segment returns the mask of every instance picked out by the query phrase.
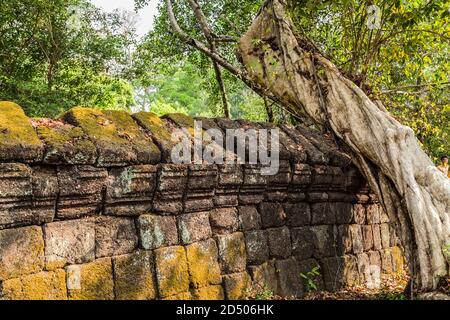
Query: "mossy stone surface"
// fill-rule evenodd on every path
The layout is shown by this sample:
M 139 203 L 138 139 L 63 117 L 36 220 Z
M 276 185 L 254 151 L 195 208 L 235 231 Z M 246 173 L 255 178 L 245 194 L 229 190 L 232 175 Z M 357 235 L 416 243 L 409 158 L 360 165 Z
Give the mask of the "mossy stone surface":
M 40 162 L 42 159 L 44 148 L 43 144 L 34 130 L 29 119 L 20 106 L 12 102 L 4 101 L 0 101 L 0 161 L 5 162 L 10 162 L 19 161 L 29 163 Z
M 102 166 L 116 166 L 136 163 L 145 164 L 154 164 L 160 161 L 161 155 L 158 148 L 127 112 L 110 110 L 103 111 L 85 108 L 76 107 L 65 114 L 63 118 L 67 122 L 73 125 L 81 127 L 97 148 L 98 154 L 97 165 Z
M 74 265 L 66 267 L 67 277 L 67 284 L 69 295 L 69 299 L 74 300 L 114 300 L 114 285 L 113 278 L 112 263 L 110 258 L 103 258 L 87 264 L 79 265 Z
M 113 258 L 115 286 L 115 297 L 119 300 L 150 300 L 155 299 L 157 294 L 156 285 L 153 279 L 153 272 L 152 253 L 148 251 L 140 251 L 132 254 L 120 256 Z
M 172 140 L 172 133 L 174 129 L 168 122 L 160 118 L 156 114 L 149 112 L 140 112 L 133 115 L 133 117 L 138 124 L 151 134 L 153 138 L 160 148 L 163 154 L 163 158 L 167 160 L 170 158 L 171 151 L 175 144 Z
M 28 227 L 13 229 L 0 230 L 0 280 L 16 278 L 25 275 L 39 272 L 43 270 L 44 264 L 44 244 L 43 235 L 41 227 L 34 226 L 32 227 Z
M 89 140 L 81 128 L 77 127 L 57 121 L 45 120 L 39 121 L 35 121 L 36 129 L 39 136 L 45 144 L 45 149 L 43 163 L 48 164 L 55 164 L 59 165 L 64 164 L 76 165 L 81 164 L 94 164 L 97 157 L 97 153 L 95 145 Z
M 0 290 L 0 299 L 13 300 L 67 300 L 66 279 L 66 275 L 64 270 L 57 270 L 53 272 L 43 272 L 9 280 L 4 281 Z
M 218 285 L 212 285 L 214 286 L 209 286 L 201 288 L 194 290 L 193 294 L 193 298 L 196 300 L 224 300 L 225 298 L 224 292 L 222 286 Z
M 221 284 L 221 273 L 218 261 L 218 250 L 215 241 L 211 239 L 208 240 L 194 243 L 186 247 L 186 252 L 188 263 L 191 282 L 194 288 L 198 288 L 213 285 Z
M 186 258 L 185 248 L 181 246 L 175 246 L 171 247 L 167 247 L 154 250 L 156 266 L 156 274 L 160 296 L 164 298 L 176 295 L 181 293 L 188 292 L 189 288 L 189 281 L 188 266 Z

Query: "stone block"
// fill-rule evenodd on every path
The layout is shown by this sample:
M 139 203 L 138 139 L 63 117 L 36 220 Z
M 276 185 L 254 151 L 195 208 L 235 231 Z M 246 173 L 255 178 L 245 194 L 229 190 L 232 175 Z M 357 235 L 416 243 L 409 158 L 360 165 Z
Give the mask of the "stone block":
M 161 158 L 161 153 L 158 148 L 133 119 L 130 114 L 124 111 L 110 110 L 97 110 L 77 107 L 72 109 L 64 115 L 64 120 L 68 123 L 82 128 L 96 147 L 98 154 L 97 162 L 99 166 L 120 166 L 127 165 L 131 163 L 150 164 L 158 163 Z
M 194 212 L 211 210 L 214 206 L 213 200 L 215 187 L 216 187 L 218 177 L 217 166 L 209 164 L 204 164 L 202 165 L 190 165 L 189 168 L 188 178 L 185 203 L 185 212 Z
M 1 101 L 0 106 L 0 162 L 22 162 L 29 163 L 41 161 L 43 155 L 44 147 L 43 143 L 40 140 L 33 128 L 30 120 L 25 114 L 21 107 L 13 102 Z
M 159 248 L 154 251 L 155 257 L 156 277 L 158 284 L 159 295 L 163 298 L 166 298 L 181 293 L 188 292 L 190 280 L 189 282 L 188 264 L 184 247 L 180 246 L 175 246 L 171 247 Z
M 264 230 L 259 230 L 255 231 L 245 232 L 245 239 L 248 263 L 255 265 L 263 263 L 269 259 L 269 253 L 267 232 Z
M 239 218 L 241 226 L 244 231 L 248 231 L 258 229 L 262 228 L 261 227 L 261 219 L 259 214 L 255 206 L 241 206 L 238 208 L 239 214 Z
M 371 225 L 364 225 L 362 226 L 363 242 L 363 250 L 365 251 L 369 251 L 373 249 L 374 243 L 372 227 Z
M 66 277 L 65 270 L 57 270 L 53 272 L 42 272 L 17 278 L 4 281 L 0 287 L 0 300 L 4 299 L 7 300 L 67 300 Z
M 213 286 L 209 286 L 200 288 L 194 290 L 193 294 L 193 298 L 196 300 L 224 300 L 225 298 L 224 291 L 221 285 L 211 285 Z
M 81 264 L 93 261 L 95 258 L 95 223 L 93 219 L 83 219 L 79 220 L 54 222 L 49 224 L 44 225 L 45 253 L 45 266 L 47 270 L 52 270 L 64 267 L 69 264 Z
M 157 181 L 157 175 L 158 167 L 151 165 L 137 165 L 123 168 L 111 168 L 109 171 L 106 189 L 105 210 L 105 215 L 126 216 L 138 216 L 149 212 L 152 207 L 152 201 Z
M 247 298 L 251 289 L 251 279 L 247 272 L 242 272 L 223 276 L 223 280 L 224 284 L 226 299 L 229 300 L 241 300 Z
M 341 255 L 347 254 L 352 252 L 352 241 L 350 227 L 349 225 L 340 225 L 338 226 L 337 227 L 337 235 L 336 239 L 337 249 L 337 254 L 343 256 Z
M 210 238 L 212 233 L 209 221 L 209 212 L 200 212 L 194 213 L 186 214 L 179 216 L 178 223 L 179 230 L 182 242 L 185 244 L 189 244 L 198 241 Z
M 186 253 L 191 283 L 195 289 L 196 288 L 205 287 L 211 285 L 217 285 L 221 283 L 221 272 L 218 261 L 218 250 L 215 241 L 211 239 L 203 241 L 194 243 L 186 247 Z
M 356 224 L 362 225 L 366 223 L 366 209 L 364 205 L 360 204 L 354 204 L 352 210 L 353 218 L 353 222 Z
M 188 176 L 188 169 L 186 165 L 164 164 L 160 166 L 159 179 L 153 202 L 154 210 L 159 213 L 164 214 L 180 214 L 183 210 L 183 198 L 184 192 L 187 186 Z
M 294 258 L 283 260 L 278 260 L 275 262 L 275 266 L 277 274 L 278 286 L 278 294 L 283 297 L 291 297 L 295 298 L 302 297 L 304 293 L 303 289 L 303 285 L 298 264 Z
M 62 219 L 73 219 L 93 215 L 101 211 L 102 203 L 102 191 L 105 185 L 108 174 L 106 169 L 97 168 L 89 166 L 66 166 L 57 168 L 57 174 L 60 193 L 57 204 L 57 218 Z
M 280 227 L 284 225 L 286 221 L 287 217 L 284 211 L 282 204 L 278 203 L 262 202 L 259 207 L 259 211 L 261 216 L 263 228 L 267 228 Z
M 360 253 L 364 251 L 363 234 L 361 225 L 355 224 L 353 224 L 349 226 L 351 235 L 353 251 L 354 254 Z
M 94 165 L 97 157 L 97 151 L 95 146 L 88 138 L 81 128 L 55 120 L 44 119 L 40 120 L 33 120 L 36 131 L 40 139 L 44 142 L 45 146 L 43 161 L 44 164 L 59 165 Z
M 270 256 L 274 258 L 284 259 L 290 257 L 292 252 L 291 244 L 291 240 L 289 228 L 285 227 L 270 229 L 267 230 L 268 236 L 268 240 Z
M 230 273 L 234 273 L 244 271 L 246 267 L 246 256 L 247 258 L 244 236 L 241 232 L 231 234 L 227 235 L 217 235 L 217 242 L 219 255 L 219 259 L 221 270 L 226 274 Z
M 157 292 L 156 284 L 153 277 L 154 270 L 152 253 L 147 251 L 139 251 L 134 253 L 113 258 L 114 274 L 114 280 L 115 284 L 114 288 L 115 292 L 115 298 L 118 300 L 152 300 L 156 298 Z
M 303 290 L 305 293 L 311 291 L 317 290 L 319 291 L 324 290 L 324 283 L 323 279 L 322 272 L 320 265 L 315 259 L 307 259 L 298 262 L 299 272 L 301 276 L 303 285 Z M 310 281 L 317 287 L 315 288 L 311 286 Z M 317 271 L 316 275 L 312 274 L 313 270 Z M 306 275 L 307 279 L 304 278 Z
M 309 225 L 311 221 L 311 212 L 309 204 L 305 202 L 298 203 L 284 203 L 284 210 L 287 216 L 287 225 L 290 227 L 298 227 L 302 226 Z
M 66 267 L 67 279 L 67 287 L 70 300 L 114 300 L 114 287 L 112 263 L 110 258 L 103 258 L 87 264 L 77 265 L 71 265 Z
M 176 222 L 176 218 L 172 216 L 144 215 L 142 215 L 137 219 L 137 223 L 139 231 L 140 240 L 140 244 L 144 249 L 149 250 L 155 249 L 164 246 L 172 246 L 178 244 L 178 235 Z
M 304 260 L 309 258 L 313 256 L 314 250 L 314 245 L 313 234 L 311 231 L 310 227 L 301 227 L 297 228 L 292 228 L 290 231 L 292 242 L 292 254 L 300 260 Z
M 335 218 L 334 212 L 331 208 L 331 207 L 330 203 L 326 202 L 321 202 L 323 203 L 315 203 L 311 204 L 311 218 L 312 216 L 311 224 L 316 225 L 321 225 L 334 224 L 336 219 Z
M 326 258 L 320 261 L 322 273 L 324 281 L 325 289 L 332 292 L 339 290 L 343 287 L 345 282 L 344 273 L 345 268 L 344 267 L 344 262 L 345 262 L 343 257 L 332 257 Z
M 14 229 L 0 230 L 0 280 L 4 280 L 18 277 L 42 271 L 44 266 L 44 241 L 41 227 L 27 227 Z
M 271 260 L 269 261 L 257 266 L 249 266 L 248 268 L 251 276 L 252 282 L 252 286 L 253 290 L 257 293 L 262 292 L 269 290 L 275 293 L 279 292 L 278 291 L 278 285 L 277 274 L 275 266 L 275 260 Z
M 377 224 L 381 223 L 381 208 L 379 205 L 375 204 L 372 204 L 367 206 L 367 223 L 370 224 Z
M 382 242 L 380 229 L 380 225 L 379 224 L 375 224 L 373 225 L 372 226 L 373 239 L 374 245 L 374 250 L 381 250 L 382 248 Z
M 379 225 L 381 226 L 380 227 L 381 243 L 383 248 L 386 249 L 390 247 L 390 233 L 389 226 L 387 223 L 383 223 Z
M 96 233 L 95 238 L 96 247 L 95 250 L 97 258 L 119 255 L 130 253 L 136 249 L 138 244 L 138 238 L 134 220 L 129 218 L 103 217 L 97 218 L 95 229 Z
M 216 234 L 232 233 L 237 231 L 239 228 L 239 218 L 238 213 L 236 208 L 215 208 L 210 213 L 210 222 L 213 233 Z
M 330 209 L 333 211 L 333 215 L 335 216 L 336 222 L 338 224 L 350 224 L 352 221 L 352 204 L 347 202 L 336 202 L 331 205 Z
M 324 225 L 322 226 L 315 226 L 311 227 L 312 237 L 314 245 L 314 250 L 313 257 L 318 258 L 329 257 L 335 255 L 336 251 L 336 244 L 335 246 L 333 227 L 331 226 Z
M 57 182 L 54 176 L 54 170 L 37 167 L 33 170 L 27 165 L 18 163 L 4 163 L 0 165 L 0 229 L 35 224 L 39 224 L 52 221 L 55 214 L 55 207 L 57 191 Z

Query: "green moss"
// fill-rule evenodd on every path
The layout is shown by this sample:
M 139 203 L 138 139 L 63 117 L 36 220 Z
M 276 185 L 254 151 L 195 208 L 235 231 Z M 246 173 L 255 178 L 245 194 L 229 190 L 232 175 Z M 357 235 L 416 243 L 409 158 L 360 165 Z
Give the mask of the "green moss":
M 133 115 L 134 119 L 144 128 L 152 134 L 156 139 L 164 141 L 171 141 L 171 132 L 166 129 L 166 125 L 156 114 L 148 112 L 140 112 Z
M 74 125 L 81 127 L 97 147 L 99 154 L 98 165 L 121 165 L 133 163 L 156 163 L 160 161 L 161 155 L 158 148 L 127 112 L 121 111 L 103 111 L 76 107 L 69 111 L 64 117 L 66 121 Z
M 5 161 L 12 160 L 38 161 L 42 158 L 43 146 L 32 126 L 29 118 L 25 114 L 21 107 L 13 102 L 1 101 L 0 104 L 0 159 Z

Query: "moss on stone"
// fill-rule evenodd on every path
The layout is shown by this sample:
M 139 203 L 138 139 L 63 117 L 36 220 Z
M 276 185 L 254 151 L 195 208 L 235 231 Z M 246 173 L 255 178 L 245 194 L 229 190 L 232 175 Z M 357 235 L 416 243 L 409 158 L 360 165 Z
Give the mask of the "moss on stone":
M 191 282 L 194 287 L 197 288 L 210 285 L 219 284 L 221 283 L 221 279 L 220 268 L 218 264 L 218 254 L 216 245 L 214 240 L 211 240 L 194 243 L 186 247 L 186 252 L 189 269 L 189 273 L 191 278 Z
M 162 117 L 170 120 L 181 128 L 183 128 L 187 129 L 189 133 L 193 136 L 194 136 L 194 119 L 187 115 L 179 113 L 171 113 L 173 114 L 168 114 Z
M 156 272 L 160 296 L 164 298 L 189 291 L 189 281 L 188 266 L 184 247 L 180 246 L 175 246 L 173 247 L 168 247 L 155 250 Z
M 144 164 L 151 163 L 157 163 L 160 159 L 160 151 L 152 141 L 138 126 L 131 117 L 131 115 L 123 111 L 103 111 L 85 108 L 76 107 L 64 115 L 64 120 L 73 125 L 81 127 L 97 147 L 99 155 L 98 160 L 98 165 L 102 166 L 115 165 L 123 165 L 133 163 L 140 163 Z
M 44 163 L 55 164 L 94 164 L 96 159 L 96 149 L 94 145 L 87 137 L 81 128 L 55 121 L 45 119 L 44 121 L 35 121 L 36 129 L 39 136 L 44 142 L 46 146 L 44 157 Z
M 31 125 L 30 119 L 25 114 L 21 107 L 13 102 L 1 101 L 0 104 L 0 161 L 13 161 L 36 162 L 41 161 L 44 147 L 42 143 Z
M 114 300 L 114 289 L 112 265 L 110 258 L 103 258 L 87 264 L 75 266 L 70 266 L 66 268 L 69 293 L 69 299 L 74 300 Z
M 193 298 L 197 300 L 225 300 L 224 293 L 222 286 L 218 285 L 212 285 L 214 286 L 209 286 L 201 288 L 194 290 L 193 294 Z
M 0 295 L 3 299 L 14 300 L 67 300 L 66 279 L 66 275 L 64 270 L 57 270 L 53 272 L 43 272 L 9 280 L 4 281 L 1 288 Z

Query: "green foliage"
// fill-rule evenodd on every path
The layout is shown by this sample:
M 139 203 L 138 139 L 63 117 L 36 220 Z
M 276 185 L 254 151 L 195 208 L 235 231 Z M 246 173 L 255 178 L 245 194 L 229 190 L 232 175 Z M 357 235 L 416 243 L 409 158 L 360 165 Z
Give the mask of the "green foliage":
M 307 292 L 316 291 L 318 288 L 318 279 L 320 276 L 320 268 L 319 266 L 315 266 L 309 271 L 305 273 L 300 273 L 300 275 L 304 283 Z
M 257 293 L 255 297 L 255 300 L 273 300 L 274 296 L 274 292 L 266 285 L 265 285 L 262 291 Z
M 135 40 L 133 28 L 129 21 L 129 16 L 119 12 L 107 14 L 94 7 L 86 0 L 39 0 L 4 0 L 0 9 L 0 45 L 2 49 L 0 56 L 0 100 L 13 100 L 21 105 L 30 116 L 53 116 L 75 105 L 80 105 L 101 108 L 128 108 L 134 104 L 132 87 L 126 79 L 127 68 L 129 63 L 127 53 Z

